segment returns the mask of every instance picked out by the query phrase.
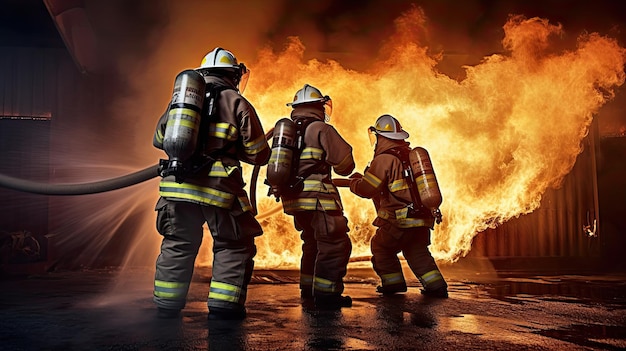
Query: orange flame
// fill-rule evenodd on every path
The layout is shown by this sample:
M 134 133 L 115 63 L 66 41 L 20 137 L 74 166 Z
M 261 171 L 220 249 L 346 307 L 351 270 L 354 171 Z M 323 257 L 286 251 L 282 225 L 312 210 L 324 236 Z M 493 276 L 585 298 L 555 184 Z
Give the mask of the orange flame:
M 441 209 L 445 221 L 433 231 L 431 250 L 436 259 L 453 262 L 470 251 L 473 237 L 479 232 L 536 209 L 545 190 L 558 185 L 573 166 L 594 115 L 604 103 L 613 98 L 615 89 L 623 84 L 626 52 L 615 40 L 594 33 L 581 36 L 575 49 L 555 51 L 562 28 L 543 19 L 512 16 L 504 26 L 503 53 L 487 56 L 479 65 L 466 67 L 466 77 L 461 81 L 454 80 L 436 70 L 443 54 L 429 54 L 428 48 L 420 44 L 418 38 L 425 30 L 425 15 L 415 7 L 396 21 L 396 33 L 383 48 L 380 56 L 366 73 L 344 68 L 336 61 L 303 60 L 305 48 L 298 38 L 291 38 L 282 52 L 277 53 L 268 48 L 261 51 L 257 62 L 250 64 L 252 75 L 245 95 L 255 106 L 266 128 L 271 128 L 278 119 L 288 116 L 291 110 L 284 105 L 303 84 L 309 83 L 332 97 L 334 110 L 330 121 L 353 147 L 358 172 L 362 172 L 372 155 L 366 131 L 378 116 L 387 113 L 397 117 L 409 133 L 412 146 L 423 146 L 429 151 L 444 199 Z M 259 176 L 257 191 L 259 218 L 266 232 L 258 240 L 257 266 L 292 267 L 299 264 L 301 242 L 290 217 L 283 214 L 279 204 L 266 196 L 267 189 L 262 183 L 264 169 Z M 370 224 L 376 215 L 371 201 L 359 198 L 342 188 L 341 193 L 354 247 L 352 256 L 369 256 L 369 240 L 376 229 Z

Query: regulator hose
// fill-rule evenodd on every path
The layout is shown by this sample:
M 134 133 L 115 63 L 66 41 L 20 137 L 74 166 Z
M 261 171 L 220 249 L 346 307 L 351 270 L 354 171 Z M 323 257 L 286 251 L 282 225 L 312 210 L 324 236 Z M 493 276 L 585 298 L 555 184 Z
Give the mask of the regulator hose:
M 118 177 L 95 182 L 72 184 L 48 184 L 20 179 L 0 174 L 0 187 L 31 193 L 43 195 L 82 195 L 106 192 L 134 185 L 148 180 L 155 177 L 159 176 L 159 163 L 139 171 Z

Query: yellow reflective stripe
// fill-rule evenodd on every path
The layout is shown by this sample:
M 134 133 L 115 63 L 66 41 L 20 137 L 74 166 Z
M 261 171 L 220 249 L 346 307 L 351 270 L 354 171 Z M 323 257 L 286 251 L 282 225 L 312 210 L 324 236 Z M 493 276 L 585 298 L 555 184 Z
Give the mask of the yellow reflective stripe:
M 185 199 L 195 201 L 204 204 L 216 206 L 223 208 L 230 208 L 234 199 L 234 195 L 215 189 L 184 183 L 180 184 L 175 182 L 161 181 L 159 194 L 163 197 L 167 197 Z
M 334 292 L 338 291 L 338 289 L 335 283 L 329 280 L 315 276 L 313 284 L 315 290 L 327 292 Z
M 304 182 L 303 191 L 318 192 L 322 193 L 331 194 L 337 193 L 337 191 L 334 185 L 325 183 L 319 180 L 305 180 Z
M 313 210 L 317 209 L 317 198 L 300 198 L 292 200 L 283 199 L 283 204 L 285 211 L 309 210 Z
M 407 218 L 409 209 L 408 207 L 406 207 L 396 210 L 395 211 L 395 218 L 398 219 L 403 219 Z
M 378 188 L 382 182 L 381 180 L 369 172 L 365 172 L 363 179 L 368 183 L 375 188 Z
M 180 126 L 182 126 L 191 129 L 195 129 L 197 124 L 197 122 L 184 119 L 177 119 L 173 120 L 168 120 L 167 126 L 170 127 L 175 125 Z
M 418 187 L 418 192 L 422 192 L 426 187 L 433 188 L 437 187 L 436 179 L 434 174 L 425 174 L 427 175 L 422 175 L 416 178 L 416 183 Z
M 239 302 L 241 291 L 239 287 L 229 284 L 215 281 L 211 281 L 210 285 L 210 289 L 208 297 L 210 299 L 214 299 L 237 303 Z
M 210 170 L 208 174 L 211 177 L 215 177 L 222 178 L 227 177 L 238 167 L 232 166 L 224 166 L 222 162 L 223 161 L 217 160 L 212 165 Z
M 185 298 L 188 290 L 189 283 L 171 282 L 156 280 L 154 282 L 154 296 L 165 298 Z
M 406 214 L 402 214 L 406 211 L 408 215 L 408 209 L 406 206 L 405 208 L 399 209 L 395 211 L 395 216 L 389 212 L 381 209 L 377 212 L 377 216 L 382 219 L 388 220 L 395 225 L 400 228 L 426 227 L 432 227 L 434 224 L 434 219 L 430 218 L 429 219 L 413 218 L 402 218 L 395 217 L 399 215 L 402 216 L 406 216 Z
M 402 219 L 397 219 L 394 221 L 398 227 L 403 228 L 424 227 L 432 227 L 434 223 L 434 220 L 429 220 L 413 218 L 404 218 Z
M 176 115 L 180 115 L 189 116 L 195 118 L 199 114 L 198 112 L 191 109 L 185 108 L 174 108 L 169 111 L 169 116 Z
M 288 167 L 291 167 L 291 163 L 293 154 L 293 151 L 285 148 L 281 148 L 277 149 L 272 149 L 270 158 L 267 165 L 284 164 Z
M 301 160 L 309 159 L 320 160 L 322 159 L 323 151 L 322 149 L 310 147 L 307 147 L 303 149 L 303 150 L 300 157 Z
M 398 283 L 404 282 L 404 278 L 402 273 L 400 272 L 395 272 L 397 273 L 393 273 L 385 274 L 381 275 L 382 284 L 385 285 L 397 284 Z
M 388 188 L 391 193 L 396 192 L 402 190 L 409 189 L 409 186 L 405 179 L 404 178 L 402 179 L 396 180 L 389 184 Z
M 325 211 L 334 210 L 340 209 L 337 205 L 336 201 L 332 199 L 319 199 L 319 201 Z
M 419 277 L 419 279 L 422 283 L 425 286 L 432 283 L 443 279 L 443 277 L 440 272 L 440 271 L 436 270 L 432 270 Z
M 209 135 L 217 137 L 221 139 L 224 139 L 228 141 L 232 141 L 236 140 L 238 136 L 236 127 L 228 123 L 213 123 L 209 125 Z
M 190 283 L 170 282 L 163 281 L 157 280 L 156 279 L 154 283 L 156 287 L 173 288 L 181 288 L 185 287 L 186 288 L 189 284 Z
M 240 196 L 238 197 L 239 203 L 244 212 L 247 211 L 251 211 L 252 209 L 251 203 L 250 202 L 247 196 Z
M 252 141 L 245 143 L 244 142 L 245 153 L 249 155 L 254 155 L 259 153 L 267 148 L 267 144 L 266 142 L 265 135 L 263 135 Z
M 317 210 L 317 204 L 319 203 L 325 211 L 328 211 L 341 209 L 337 204 L 336 200 L 330 199 L 306 198 L 297 198 L 299 199 L 287 200 L 283 200 L 284 211 L 290 212 L 288 211 L 311 210 Z
M 158 143 L 162 143 L 163 141 L 163 134 L 160 128 L 156 131 L 155 138 Z

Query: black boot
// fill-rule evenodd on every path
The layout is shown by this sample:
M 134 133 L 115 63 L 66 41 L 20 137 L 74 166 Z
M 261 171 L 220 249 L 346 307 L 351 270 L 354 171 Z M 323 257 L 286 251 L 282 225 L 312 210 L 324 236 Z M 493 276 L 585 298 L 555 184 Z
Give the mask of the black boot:
M 244 307 L 234 308 L 228 308 L 210 307 L 209 309 L 208 320 L 241 320 L 245 319 L 246 315 L 246 311 Z
M 406 292 L 407 291 L 407 287 L 405 283 L 400 283 L 396 284 L 386 285 L 376 287 L 376 292 L 381 293 L 384 295 L 391 295 L 402 292 Z
M 448 298 L 448 292 L 446 287 L 439 287 L 441 288 L 433 289 L 434 290 L 422 289 L 421 292 L 422 294 L 429 297 L 440 298 Z
M 350 296 L 332 295 L 316 295 L 314 297 L 315 307 L 319 309 L 330 310 L 334 310 L 339 309 L 343 307 L 352 307 L 352 300 Z

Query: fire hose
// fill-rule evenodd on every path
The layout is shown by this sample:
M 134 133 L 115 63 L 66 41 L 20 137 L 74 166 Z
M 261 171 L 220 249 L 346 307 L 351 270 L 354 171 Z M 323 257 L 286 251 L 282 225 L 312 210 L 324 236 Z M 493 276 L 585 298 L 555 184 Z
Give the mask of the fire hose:
M 15 178 L 5 175 L 0 174 L 0 187 L 8 188 L 19 191 L 43 195 L 56 195 L 61 196 L 84 195 L 101 193 L 120 189 L 140 183 L 159 176 L 159 163 L 133 173 L 114 178 L 93 182 L 70 184 L 50 184 Z M 250 195 L 251 203 L 255 213 L 257 212 L 256 201 L 256 187 L 260 166 L 255 165 L 251 176 Z M 336 186 L 344 187 L 349 186 L 349 180 L 345 179 L 334 179 L 333 182 Z M 278 212 L 279 206 L 275 209 L 267 211 L 267 213 L 259 214 L 260 217 L 264 218 Z M 269 140 L 273 134 L 273 128 L 266 133 L 266 139 Z
M 0 174 L 0 187 L 10 188 L 10 189 L 42 195 L 85 195 L 106 192 L 126 187 L 137 184 L 158 176 L 159 165 L 157 164 L 136 172 L 118 177 L 95 182 L 71 184 L 46 184 L 12 177 Z

